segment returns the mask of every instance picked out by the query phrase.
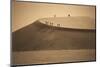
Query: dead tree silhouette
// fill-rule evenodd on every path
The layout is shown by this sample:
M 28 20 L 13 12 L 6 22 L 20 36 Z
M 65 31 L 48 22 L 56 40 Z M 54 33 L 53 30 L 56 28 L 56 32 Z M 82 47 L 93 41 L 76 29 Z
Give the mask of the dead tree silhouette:
M 57 27 L 60 27 L 60 24 L 57 24 Z
M 67 15 L 70 16 L 70 14 Z

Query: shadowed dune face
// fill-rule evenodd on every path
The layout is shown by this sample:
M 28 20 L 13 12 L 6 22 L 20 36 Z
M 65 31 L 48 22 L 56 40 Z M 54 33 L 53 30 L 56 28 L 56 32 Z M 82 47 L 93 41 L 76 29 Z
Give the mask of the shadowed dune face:
M 62 28 L 49 26 L 42 23 L 38 21 L 35 21 L 34 23 L 27 26 L 17 31 L 13 32 L 12 41 L 13 52 L 14 51 L 25 51 L 40 50 L 62 50 L 60 49 L 65 50 L 81 49 L 95 49 L 95 30 L 78 30 L 72 29 Z

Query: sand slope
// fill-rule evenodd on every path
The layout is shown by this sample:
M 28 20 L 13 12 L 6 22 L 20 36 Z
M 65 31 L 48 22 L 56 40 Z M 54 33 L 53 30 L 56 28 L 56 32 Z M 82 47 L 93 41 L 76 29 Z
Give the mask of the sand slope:
M 12 45 L 13 51 L 25 51 L 40 50 L 57 50 L 62 49 L 66 50 L 73 49 L 95 49 L 95 30 L 88 30 L 74 29 L 66 28 L 54 27 L 46 25 L 38 21 L 35 21 L 35 22 L 23 28 L 12 33 Z

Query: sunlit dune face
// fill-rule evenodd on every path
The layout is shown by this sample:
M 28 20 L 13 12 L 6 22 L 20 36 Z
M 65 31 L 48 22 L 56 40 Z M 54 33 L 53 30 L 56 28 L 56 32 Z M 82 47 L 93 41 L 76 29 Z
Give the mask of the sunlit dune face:
M 13 32 L 32 23 L 38 19 L 45 18 L 54 17 L 55 14 L 57 18 L 58 17 L 64 17 L 68 16 L 69 13 L 70 15 L 71 16 L 84 16 L 89 17 L 93 19 L 95 19 L 95 6 L 88 6 L 74 5 L 69 5 L 65 4 L 67 5 L 61 4 L 55 4 L 41 3 L 23 2 L 13 2 L 12 7 L 12 32 Z
M 54 26 L 58 27 L 57 25 L 59 24 L 60 26 L 59 27 L 61 27 L 75 29 L 79 29 L 83 30 L 81 29 L 91 30 L 95 30 L 95 20 L 88 17 L 76 16 L 73 17 L 73 16 L 68 17 L 70 16 L 66 17 L 57 17 L 53 18 L 55 17 L 49 18 L 43 18 L 39 20 L 40 22 L 45 24 L 47 25 Z M 49 24 L 46 24 L 47 22 Z M 52 24 L 53 25 L 50 24 L 51 22 Z

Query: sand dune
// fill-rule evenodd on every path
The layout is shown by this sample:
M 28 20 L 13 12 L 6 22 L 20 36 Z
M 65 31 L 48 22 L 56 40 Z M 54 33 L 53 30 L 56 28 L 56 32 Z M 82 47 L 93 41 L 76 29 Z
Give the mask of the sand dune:
M 69 16 L 65 17 L 57 17 L 43 18 L 39 20 L 43 23 L 47 22 L 52 23 L 53 23 L 53 26 L 57 26 L 57 24 L 60 24 L 61 27 L 69 28 L 78 29 L 95 29 L 95 19 L 89 18 L 91 17 L 79 16 Z
M 12 41 L 13 52 L 14 51 L 25 51 L 40 50 L 50 50 L 55 49 L 55 50 L 59 49 L 57 50 L 62 49 L 95 49 L 95 30 L 76 30 L 63 28 L 48 26 L 39 22 L 40 21 L 36 21 L 36 22 L 21 29 L 17 31 L 13 32 Z
M 96 40 L 95 42 L 96 34 L 95 29 L 83 29 L 64 27 L 58 27 L 44 24 L 43 22 L 42 24 L 40 20 L 38 20 L 33 23 L 16 31 L 12 33 L 12 46 L 13 50 L 12 55 L 12 63 L 16 65 L 30 64 L 41 64 L 52 63 L 69 62 L 87 61 L 95 61 L 96 59 L 96 54 L 95 50 L 96 46 Z

